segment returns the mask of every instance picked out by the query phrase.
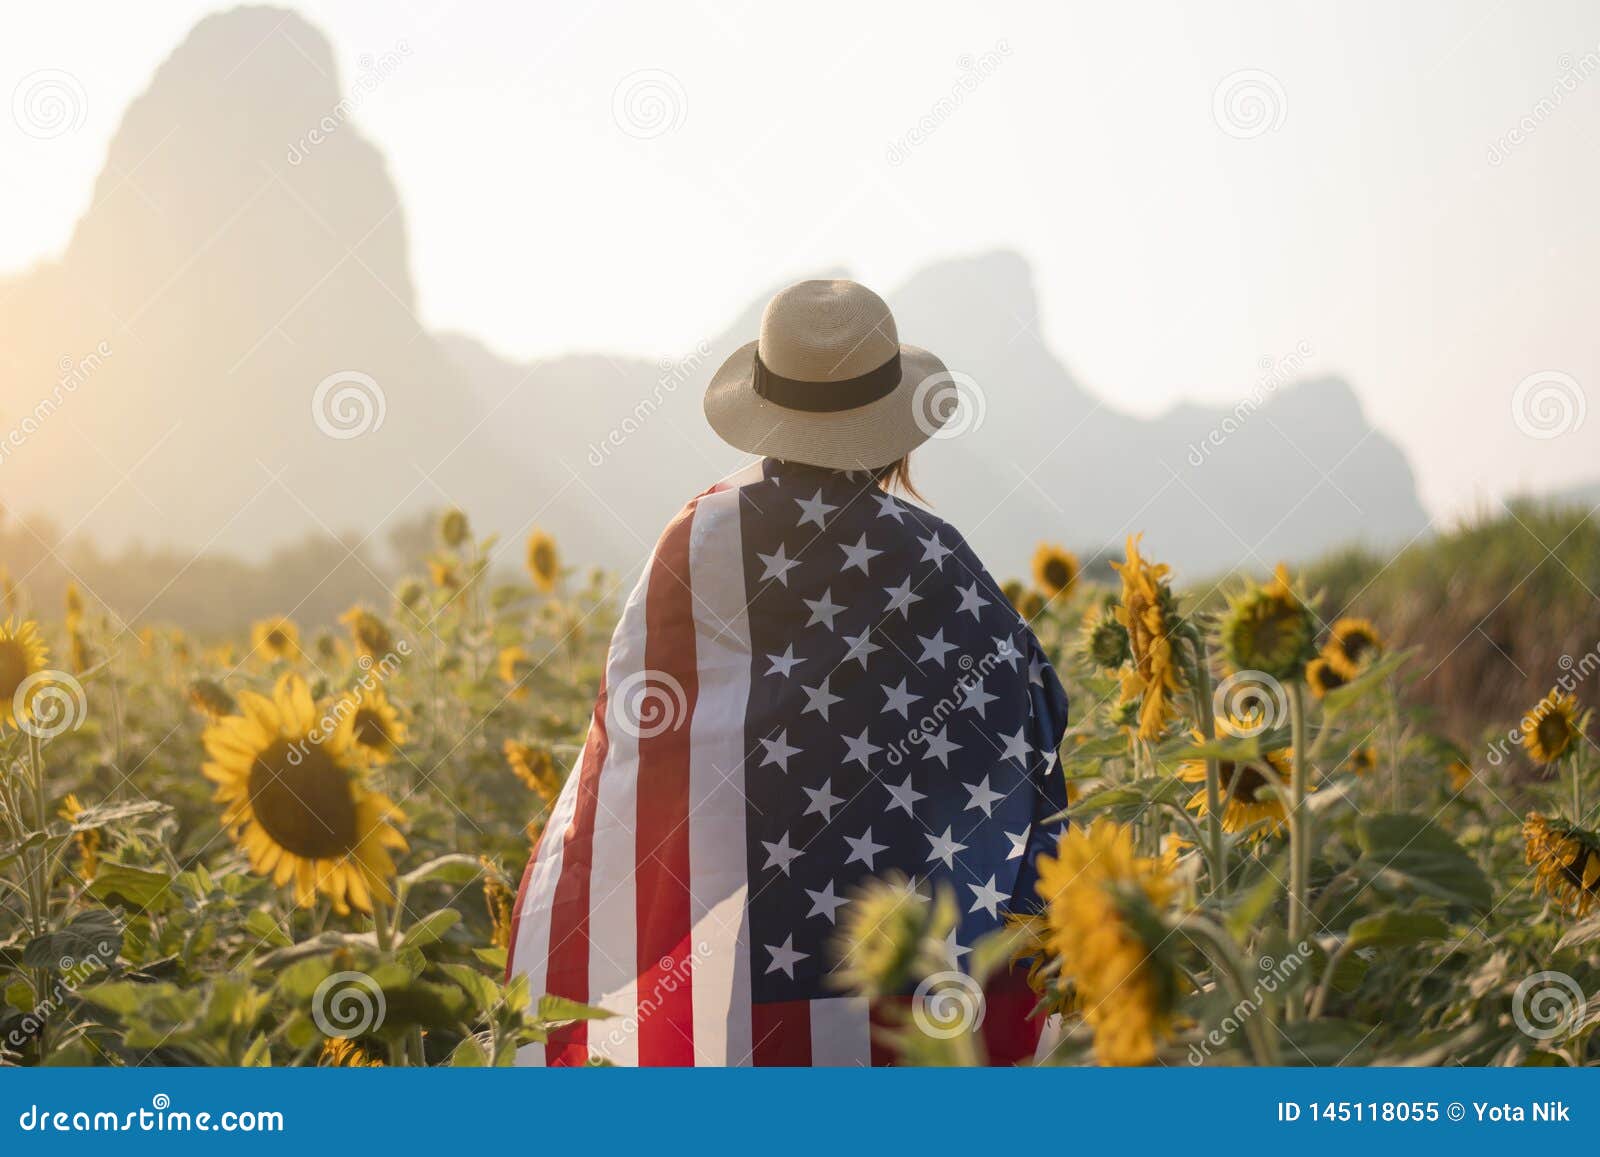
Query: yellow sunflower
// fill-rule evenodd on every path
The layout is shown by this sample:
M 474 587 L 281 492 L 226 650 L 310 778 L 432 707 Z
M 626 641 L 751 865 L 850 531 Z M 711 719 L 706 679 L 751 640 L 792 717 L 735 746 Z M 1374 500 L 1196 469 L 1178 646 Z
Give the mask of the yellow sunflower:
M 491 946 L 498 948 L 509 948 L 514 893 L 495 864 L 486 857 L 480 855 L 479 859 L 483 872 L 483 891 L 485 904 L 491 923 Z
M 95 827 L 74 833 L 74 840 L 79 852 L 81 876 L 84 881 L 92 881 L 97 871 L 102 843 L 100 830 Z M 74 793 L 67 793 L 57 814 L 69 824 L 75 824 L 87 810 Z
M 1163 860 L 1135 855 L 1131 829 L 1102 816 L 1087 828 L 1072 828 L 1061 837 L 1055 858 L 1044 854 L 1037 859 L 1037 893 L 1046 905 L 1049 947 L 1059 962 L 1063 980 L 1074 985 L 1077 1004 L 1094 1033 L 1094 1056 L 1101 1065 L 1142 1065 L 1154 1062 L 1160 1042 L 1170 1033 L 1179 984 L 1166 950 L 1163 917 L 1177 889 Z
M 1069 597 L 1079 578 L 1080 566 L 1076 556 L 1059 545 L 1042 543 L 1037 547 L 1032 559 L 1032 573 L 1035 586 L 1049 599 Z
M 526 563 L 533 585 L 540 591 L 547 594 L 554 590 L 559 574 L 559 557 L 554 539 L 544 531 L 535 528 L 528 538 L 526 552 Z
M 1252 837 L 1255 841 L 1280 833 L 1286 821 L 1287 814 L 1284 802 L 1272 788 L 1270 780 L 1253 761 L 1220 760 L 1218 764 L 1221 793 L 1224 806 L 1222 825 L 1225 831 L 1233 834 L 1255 827 Z M 1292 752 L 1286 748 L 1264 754 L 1262 760 L 1281 781 L 1287 785 L 1291 776 Z M 1204 785 L 1206 778 L 1205 760 L 1187 760 L 1180 763 L 1177 774 L 1180 781 Z M 1188 800 L 1187 807 L 1201 817 L 1209 815 L 1207 791 L 1202 787 Z M 1234 720 L 1234 730 L 1239 730 L 1246 721 Z M 1203 733 L 1194 731 L 1194 739 L 1203 742 Z
M 509 767 L 523 784 L 538 795 L 545 804 L 551 804 L 561 789 L 562 781 L 557 769 L 553 755 L 547 747 L 522 743 L 508 738 L 503 745 L 503 754 Z
M 427 560 L 431 580 L 435 586 L 441 589 L 453 591 L 460 589 L 463 583 L 458 563 L 454 559 L 434 557 Z
M 449 508 L 441 515 L 438 528 L 440 537 L 444 544 L 451 548 L 459 547 L 467 540 L 471 532 L 469 521 L 465 513 L 458 508 Z
M 1520 727 L 1522 734 L 1521 744 L 1531 759 L 1540 764 L 1554 763 L 1573 750 L 1582 733 L 1582 722 L 1575 696 L 1553 688 L 1523 720 Z
M 892 872 L 869 880 L 852 893 L 851 901 L 840 915 L 831 951 L 838 964 L 829 978 L 838 988 L 872 998 L 898 993 L 922 977 L 950 967 L 947 939 L 957 920 L 956 902 L 947 890 L 942 889 L 934 900 L 901 873 Z
M 1471 783 L 1475 777 L 1475 773 L 1469 764 L 1463 760 L 1457 758 L 1447 766 L 1446 770 L 1449 777 L 1451 790 L 1456 793 L 1464 791 Z
M 1365 619 L 1346 617 L 1335 621 L 1330 628 L 1330 636 L 1321 653 L 1328 663 L 1346 680 L 1354 679 L 1363 668 L 1382 653 L 1383 643 L 1372 623 Z
M 1315 654 L 1316 623 L 1313 615 L 1292 586 L 1286 568 L 1280 563 L 1271 582 L 1261 586 L 1250 583 L 1242 593 L 1232 598 L 1219 629 L 1225 653 L 1236 670 L 1259 670 L 1281 681 L 1299 677 Z
M 1305 670 L 1306 680 L 1315 698 L 1320 699 L 1324 697 L 1330 692 L 1346 685 L 1347 679 L 1322 655 L 1308 663 Z
M 372 763 L 380 765 L 390 763 L 408 738 L 408 729 L 399 711 L 390 701 L 381 685 L 375 684 L 347 693 L 333 709 L 333 717 L 349 714 L 352 738 L 356 749 Z
M 1113 614 L 1127 631 L 1132 667 L 1122 675 L 1121 699 L 1125 704 L 1139 699 L 1139 737 L 1148 740 L 1158 739 L 1177 712 L 1173 700 L 1186 690 L 1186 682 L 1174 651 L 1173 635 L 1178 625 L 1175 602 L 1166 579 L 1171 569 L 1164 564 L 1154 565 L 1139 556 L 1139 534 L 1127 538 L 1127 561 L 1111 564 L 1122 577 L 1122 597 Z
M 331 1037 L 324 1040 L 317 1067 L 384 1067 L 384 1062 L 370 1056 L 361 1046 L 351 1039 L 339 1037 Z
M 520 646 L 509 646 L 502 649 L 497 656 L 496 667 L 500 679 L 511 688 L 508 693 L 509 698 L 520 701 L 528 698 L 529 690 L 522 681 L 531 668 L 531 659 L 527 651 Z
M 71 666 L 74 673 L 81 674 L 87 671 L 92 664 L 92 651 L 83 633 L 77 629 L 71 629 L 68 637 Z
M 300 633 L 295 623 L 286 617 L 279 616 L 255 622 L 252 627 L 252 647 L 255 653 L 265 656 L 270 661 L 292 661 L 300 656 Z
M 213 680 L 201 677 L 191 681 L 187 689 L 187 699 L 195 710 L 211 719 L 215 720 L 234 713 L 237 709 L 234 700 L 220 684 Z
M 1575 916 L 1582 918 L 1593 907 L 1600 892 L 1600 839 L 1595 833 L 1555 820 L 1548 820 L 1537 811 L 1526 816 L 1523 831 L 1525 846 L 1525 862 L 1536 867 L 1535 894 L 1544 892 L 1563 907 L 1572 909 Z
M 26 716 L 30 715 L 29 705 L 17 702 L 22 685 L 32 676 L 46 668 L 48 651 L 38 631 L 37 624 L 30 620 L 17 625 L 9 617 L 0 628 L 0 727 L 19 725 L 18 710 Z
M 1367 744 L 1353 749 L 1349 754 L 1339 770 L 1347 770 L 1358 776 L 1366 776 L 1372 774 L 1378 766 L 1378 751 L 1375 745 Z
M 394 642 L 392 634 L 387 626 L 376 614 L 361 606 L 353 606 L 339 617 L 339 621 L 347 627 L 359 653 L 376 661 L 381 659 L 393 650 Z
M 1130 657 L 1129 632 L 1116 617 L 1115 604 L 1108 604 L 1093 611 L 1085 617 L 1081 635 L 1081 644 L 1086 655 L 1097 666 L 1108 671 L 1114 671 L 1123 665 Z
M 76 583 L 69 581 L 65 589 L 64 598 L 64 623 L 69 631 L 76 631 L 81 624 L 86 609 L 83 598 Z
M 220 719 L 205 730 L 203 742 L 210 759 L 202 770 L 218 787 L 214 799 L 223 806 L 222 821 L 232 839 L 247 852 L 253 870 L 282 886 L 292 882 L 297 904 L 312 907 L 318 890 L 329 896 L 336 912 L 371 911 L 374 897 L 388 903 L 395 866 L 388 852 L 406 848 L 404 839 L 391 823 L 405 818 L 388 798 L 363 786 L 350 716 L 329 735 L 319 731 L 319 713 L 303 677 L 288 673 L 278 680 L 272 699 L 250 691 L 241 695 L 242 713 Z

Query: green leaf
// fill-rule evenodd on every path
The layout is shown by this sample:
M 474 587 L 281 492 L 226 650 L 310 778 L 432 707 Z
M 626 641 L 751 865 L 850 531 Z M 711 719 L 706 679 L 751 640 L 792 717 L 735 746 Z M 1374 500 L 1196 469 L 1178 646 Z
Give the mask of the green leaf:
M 177 901 L 170 888 L 172 877 L 162 871 L 122 864 L 112 861 L 101 861 L 88 890 L 89 895 L 108 903 L 123 902 L 140 912 L 169 910 Z
M 439 941 L 453 927 L 460 921 L 461 913 L 453 909 L 440 909 L 422 918 L 406 930 L 400 942 L 403 948 L 421 948 Z
M 459 886 L 471 883 L 484 871 L 477 857 L 465 854 L 453 853 L 437 857 L 402 875 L 399 879 L 400 888 L 405 891 L 418 884 L 433 881 Z
M 173 810 L 170 805 L 155 800 L 140 800 L 142 801 L 101 804 L 84 809 L 71 824 L 69 830 L 74 833 L 103 828 L 112 824 L 145 816 L 167 814 Z
M 480 1012 L 486 1012 L 501 1002 L 502 988 L 498 980 L 479 972 L 468 965 L 456 964 L 443 964 L 443 971 L 464 990 L 472 1001 L 474 1008 Z
M 606 1009 L 594 1007 L 562 997 L 548 994 L 539 997 L 538 1016 L 540 1020 L 553 1022 L 562 1021 L 605 1019 L 613 1017 L 614 1013 Z
M 64 926 L 31 939 L 22 951 L 22 962 L 29 967 L 67 971 L 81 965 L 91 964 L 110 969 L 122 947 L 122 925 L 117 915 L 108 909 L 94 908 L 77 914 Z
M 1556 950 L 1582 946 L 1591 943 L 1600 938 L 1600 915 L 1588 917 L 1572 926 L 1560 939 L 1556 946 Z
M 1419 815 L 1391 813 L 1366 818 L 1358 824 L 1357 837 L 1364 854 L 1354 867 L 1372 884 L 1394 891 L 1414 891 L 1478 911 L 1488 911 L 1492 902 L 1492 888 L 1478 865 L 1449 834 Z
M 1313 1021 L 1303 1021 L 1282 1025 L 1276 1031 L 1282 1034 L 1278 1044 L 1281 1059 L 1285 1065 L 1322 1067 L 1337 1066 L 1357 1066 L 1365 1064 L 1363 1046 L 1369 1046 L 1376 1035 L 1371 1026 L 1352 1021 L 1330 1018 Z
M 1449 924 L 1436 914 L 1395 909 L 1386 909 L 1354 921 L 1349 927 L 1348 942 L 1352 949 L 1373 946 L 1394 946 L 1418 943 L 1422 941 L 1445 938 L 1449 933 Z
M 1330 719 L 1335 718 L 1383 686 L 1392 675 L 1411 658 L 1413 651 L 1407 650 L 1385 655 L 1347 684 L 1326 694 L 1320 703 L 1325 716 Z
M 293 943 L 292 939 L 283 929 L 270 912 L 263 908 L 256 908 L 250 912 L 244 923 L 245 929 L 260 942 L 276 948 L 286 947 Z
M 1127 819 L 1153 802 L 1175 800 L 1186 792 L 1192 792 L 1192 785 L 1185 784 L 1171 776 L 1156 776 L 1141 779 L 1128 784 L 1107 788 L 1084 797 L 1068 809 L 1073 819 L 1107 811 L 1118 819 Z

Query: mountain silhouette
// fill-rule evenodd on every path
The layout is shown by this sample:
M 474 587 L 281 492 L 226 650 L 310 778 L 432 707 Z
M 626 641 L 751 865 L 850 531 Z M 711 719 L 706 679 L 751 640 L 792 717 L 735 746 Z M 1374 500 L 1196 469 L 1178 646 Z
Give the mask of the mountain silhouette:
M 459 504 L 513 548 L 531 522 L 555 532 L 571 561 L 631 570 L 684 500 L 742 461 L 705 427 L 699 397 L 722 358 L 755 335 L 764 294 L 723 331 L 663 362 L 586 352 L 518 364 L 467 335 L 431 333 L 418 321 L 402 203 L 383 159 L 351 120 L 351 94 L 381 83 L 386 69 L 405 67 L 402 53 L 343 78 L 325 36 L 294 12 L 251 6 L 200 20 L 128 109 L 111 143 L 91 203 L 59 257 L 0 281 L 0 330 L 8 336 L 0 388 L 0 498 L 10 509 L 49 514 L 68 534 L 114 548 L 134 541 L 258 560 L 312 530 L 381 542 L 387 528 L 426 509 Z M 1260 401 L 1229 410 L 1184 404 L 1150 421 L 1124 413 L 1078 381 L 1039 335 L 1031 271 L 1021 255 L 998 252 L 934 263 L 888 293 L 903 339 L 935 350 L 977 390 L 966 434 L 933 442 L 914 459 L 918 487 L 998 571 L 1016 573 L 1041 537 L 1093 552 L 1143 529 L 1153 554 L 1197 571 L 1304 557 L 1338 542 L 1403 542 L 1426 524 L 1403 453 L 1367 422 L 1350 386 L 1336 379 L 1297 381 L 1296 366 L 1242 390 Z

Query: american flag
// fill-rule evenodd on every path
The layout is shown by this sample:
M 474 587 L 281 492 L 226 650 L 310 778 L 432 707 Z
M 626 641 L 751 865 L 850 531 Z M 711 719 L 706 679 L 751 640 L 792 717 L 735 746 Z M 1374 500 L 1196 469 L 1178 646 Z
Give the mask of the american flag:
M 584 751 L 559 797 L 519 889 L 509 972 L 528 976 L 531 989 L 607 1008 L 615 1018 L 573 1023 L 518 1054 L 520 1064 L 576 1065 L 598 1056 L 623 1065 L 849 1065 L 887 1062 L 868 1003 L 829 984 L 836 927 L 855 887 L 892 871 L 955 892 L 962 916 L 948 944 L 949 964 L 959 970 L 975 939 L 1000 926 L 1007 911 L 1035 908 L 1033 860 L 1060 832 L 1046 821 L 1067 807 L 1056 751 L 1066 725 L 1067 697 L 1035 638 L 958 533 L 931 513 L 882 492 L 866 476 L 765 459 L 698 496 L 669 524 L 619 618 Z M 984 1029 L 993 1053 L 1016 1055 L 1016 1039 L 1037 1037 L 1026 994 L 990 995 Z

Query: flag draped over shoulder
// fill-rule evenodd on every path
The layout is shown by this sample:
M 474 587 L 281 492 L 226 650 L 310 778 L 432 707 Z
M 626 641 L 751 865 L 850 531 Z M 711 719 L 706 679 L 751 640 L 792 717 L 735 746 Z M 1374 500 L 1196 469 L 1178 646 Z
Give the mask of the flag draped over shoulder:
M 1007 910 L 1035 910 L 1033 859 L 1060 831 L 1044 822 L 1067 806 L 1056 750 L 1066 725 L 1067 698 L 1032 634 L 956 531 L 929 513 L 885 494 L 864 477 L 767 459 L 697 497 L 669 524 L 620 616 L 584 750 L 560 795 L 518 892 L 510 971 L 529 976 L 530 989 L 612 1009 L 613 1019 L 575 1022 L 519 1054 L 521 1064 L 581 1065 L 592 1055 L 625 1065 L 867 1064 L 887 1061 L 870 1033 L 872 1009 L 829 984 L 834 930 L 857 885 L 892 871 L 954 891 L 962 914 L 947 949 L 957 969 L 976 938 L 999 927 Z M 991 999 L 984 1031 L 992 1042 L 1016 1038 L 1030 1001 Z

